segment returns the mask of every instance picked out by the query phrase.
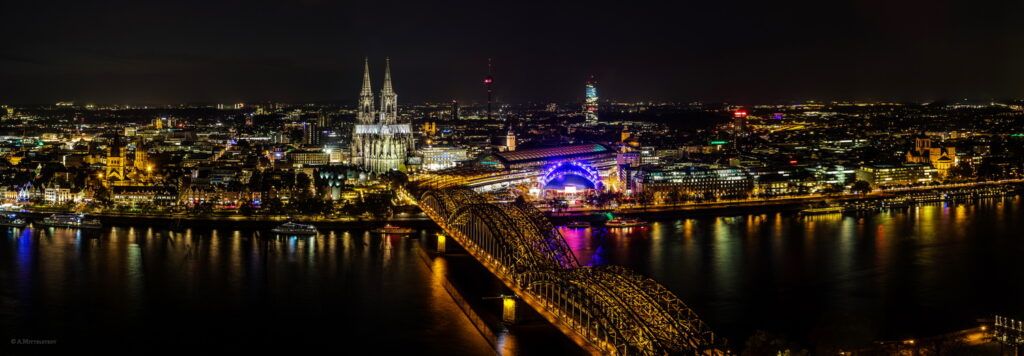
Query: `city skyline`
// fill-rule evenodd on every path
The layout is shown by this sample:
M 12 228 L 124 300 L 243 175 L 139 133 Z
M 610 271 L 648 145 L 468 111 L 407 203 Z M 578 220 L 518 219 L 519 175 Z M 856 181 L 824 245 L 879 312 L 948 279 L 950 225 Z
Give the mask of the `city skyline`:
M 12 38 L 0 51 L 0 99 L 7 104 L 35 104 L 70 101 L 104 104 L 171 104 L 195 102 L 348 102 L 360 75 L 350 70 L 365 57 L 397 59 L 394 74 L 409 79 L 398 86 L 410 102 L 439 101 L 482 102 L 486 99 L 480 80 L 487 72 L 487 58 L 493 58 L 498 102 L 581 102 L 584 93 L 578 89 L 592 73 L 602 80 L 602 98 L 626 101 L 646 100 L 728 102 L 751 104 L 809 100 L 910 101 L 1024 98 L 1024 70 L 1018 65 L 1024 57 L 1017 40 L 1024 32 L 1009 16 L 1020 11 L 1022 4 L 970 5 L 963 1 L 882 3 L 872 2 L 831 2 L 827 4 L 681 4 L 619 9 L 595 4 L 485 4 L 402 5 L 393 8 L 366 4 L 331 4 L 309 1 L 249 5 L 183 3 L 160 5 L 129 2 L 98 4 L 65 3 L 43 9 L 31 4 L 7 3 L 0 10 L 13 15 L 0 26 Z
M 0 3 L 0 150 L 0 336 L 18 354 L 187 349 L 265 352 L 270 347 L 352 350 L 377 355 L 827 355 L 864 356 L 1021 355 L 1024 341 L 1024 276 L 1024 57 L 1023 2 L 838 0 L 825 2 L 491 2 L 339 3 L 322 0 L 53 2 Z

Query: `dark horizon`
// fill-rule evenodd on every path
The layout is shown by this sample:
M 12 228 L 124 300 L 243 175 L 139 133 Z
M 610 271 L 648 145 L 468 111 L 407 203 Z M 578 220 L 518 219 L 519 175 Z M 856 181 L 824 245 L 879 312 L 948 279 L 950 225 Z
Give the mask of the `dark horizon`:
M 405 4 L 398 5 L 340 4 L 312 1 L 274 1 L 258 5 L 240 1 L 212 3 L 190 1 L 159 4 L 138 1 L 33 3 L 5 3 L 0 10 L 6 16 L 0 27 L 10 37 L 0 49 L 0 104 L 69 102 L 104 104 L 154 104 L 260 102 L 354 102 L 359 89 L 363 57 L 369 57 L 375 92 L 380 87 L 385 57 L 391 57 L 394 83 L 401 104 L 434 101 L 483 102 L 487 58 L 495 58 L 495 91 L 500 102 L 580 102 L 584 84 L 589 74 L 597 75 L 601 99 L 624 101 L 725 102 L 748 105 L 794 102 L 808 100 L 925 102 L 939 100 L 1024 98 L 1024 45 L 1024 26 L 1013 17 L 1024 9 L 1024 3 L 1005 4 L 952 0 L 936 2 L 915 0 L 893 4 L 881 1 L 702 4 L 651 4 L 636 8 L 613 7 L 594 3 L 566 4 L 493 3 Z

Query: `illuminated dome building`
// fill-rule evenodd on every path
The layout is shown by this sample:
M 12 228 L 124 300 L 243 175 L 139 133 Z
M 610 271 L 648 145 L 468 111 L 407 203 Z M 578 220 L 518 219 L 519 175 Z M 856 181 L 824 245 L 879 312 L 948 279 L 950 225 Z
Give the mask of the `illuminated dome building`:
M 574 193 L 588 191 L 599 191 L 612 188 L 617 180 L 618 171 L 617 154 L 615 150 L 607 146 L 599 144 L 579 144 L 557 147 L 528 149 L 514 151 L 494 152 L 480 157 L 471 173 L 460 181 L 467 186 L 482 191 L 513 187 L 528 187 L 530 193 L 536 197 L 542 197 L 553 191 Z

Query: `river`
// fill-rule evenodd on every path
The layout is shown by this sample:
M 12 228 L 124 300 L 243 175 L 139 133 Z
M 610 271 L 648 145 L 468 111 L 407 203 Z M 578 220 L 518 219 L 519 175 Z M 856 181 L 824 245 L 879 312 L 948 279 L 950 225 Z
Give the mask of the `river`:
M 196 228 L 177 231 L 140 224 L 136 226 L 110 226 L 93 233 L 57 228 L 8 228 L 0 244 L 0 334 L 5 338 L 52 340 L 75 350 L 120 350 L 126 347 L 244 351 L 292 345 L 325 345 L 347 352 L 442 354 L 494 354 L 442 286 L 442 277 L 424 262 L 421 245 L 430 245 L 433 230 L 421 230 L 416 238 L 382 237 L 360 230 L 326 230 L 314 237 L 279 237 L 260 229 Z M 809 348 L 819 345 L 850 347 L 877 341 L 925 336 L 975 326 L 976 319 L 997 314 L 1024 317 L 1024 208 L 1020 197 L 986 199 L 964 205 L 932 204 L 901 211 L 856 216 L 771 214 L 686 219 L 663 218 L 642 229 L 560 229 L 582 264 L 623 264 L 655 279 L 676 293 L 736 349 L 756 330 L 774 332 Z M 534 353 L 552 345 L 549 331 L 539 343 L 532 337 L 516 337 L 515 346 L 500 345 L 511 353 Z M 472 285 L 479 276 L 473 275 L 454 284 Z M 572 351 L 561 341 L 556 348 Z
M 813 350 L 814 346 L 859 347 L 876 340 L 897 340 L 932 335 L 977 326 L 977 318 L 990 318 L 995 314 L 1024 317 L 1024 208 L 1020 197 L 982 199 L 969 204 L 936 203 L 899 211 L 850 216 L 836 214 L 801 217 L 794 214 L 774 214 L 688 219 L 662 219 L 645 228 L 613 229 L 560 229 L 582 264 L 615 264 L 628 266 L 664 284 L 693 308 L 715 331 L 729 338 L 736 349 L 757 329 L 783 336 Z

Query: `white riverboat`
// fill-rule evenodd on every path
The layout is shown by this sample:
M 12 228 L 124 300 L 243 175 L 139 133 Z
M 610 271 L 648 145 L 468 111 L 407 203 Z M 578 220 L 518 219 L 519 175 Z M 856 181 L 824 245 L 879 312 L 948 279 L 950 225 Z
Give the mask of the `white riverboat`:
M 84 214 L 54 214 L 37 222 L 42 226 L 62 227 L 84 229 L 98 229 L 102 227 L 102 223 L 97 219 L 93 218 L 89 218 Z
M 287 222 L 271 230 L 276 234 L 295 235 L 313 235 L 317 234 L 317 230 L 314 225 L 300 224 L 291 222 Z

